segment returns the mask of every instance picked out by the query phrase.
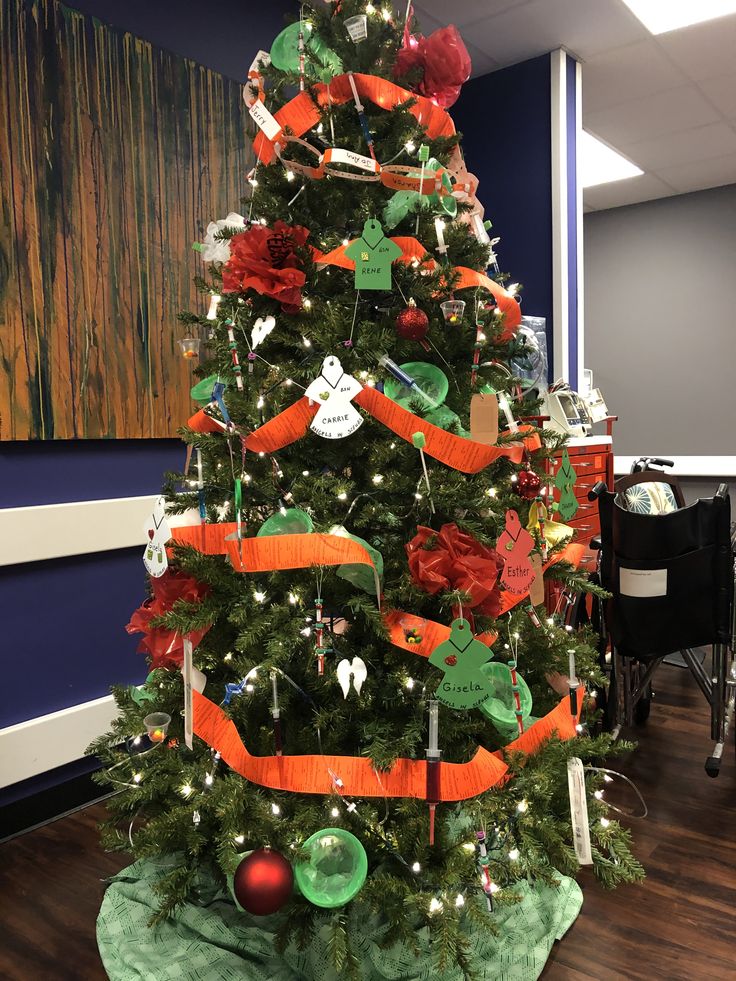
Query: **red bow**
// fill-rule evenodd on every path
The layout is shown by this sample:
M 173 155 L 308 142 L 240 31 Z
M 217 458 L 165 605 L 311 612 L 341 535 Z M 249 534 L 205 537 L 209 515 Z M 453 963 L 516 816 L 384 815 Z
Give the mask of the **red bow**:
M 170 630 L 163 627 L 151 627 L 152 620 L 169 612 L 178 600 L 199 604 L 209 591 L 209 587 L 182 573 L 167 570 L 161 577 L 151 579 L 153 597 L 142 604 L 132 615 L 126 630 L 131 634 L 139 632 L 145 634 L 138 647 L 138 653 L 144 653 L 150 656 L 152 668 L 179 668 L 183 662 L 183 636 L 175 630 Z M 193 631 L 188 635 L 194 647 L 198 644 L 212 625 L 208 625 Z
M 423 77 L 417 85 L 409 85 L 411 90 L 431 99 L 439 106 L 447 109 L 454 104 L 459 96 L 462 84 L 469 79 L 472 65 L 469 54 L 456 27 L 451 25 L 438 29 L 426 38 L 421 35 L 412 35 L 409 30 L 413 12 L 410 8 L 404 32 L 403 47 L 398 51 L 394 69 L 394 76 L 399 79 L 417 68 L 422 69 Z

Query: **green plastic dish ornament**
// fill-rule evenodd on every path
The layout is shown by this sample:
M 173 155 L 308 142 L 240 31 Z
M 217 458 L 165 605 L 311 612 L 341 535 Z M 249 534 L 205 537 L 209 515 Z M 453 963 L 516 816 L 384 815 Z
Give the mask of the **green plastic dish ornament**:
M 270 54 L 272 65 L 283 72 L 299 72 L 299 59 L 298 38 L 300 27 L 299 22 L 295 22 L 282 31 L 275 39 L 271 47 Z M 326 46 L 319 36 L 312 33 L 312 25 L 307 21 L 302 21 L 302 30 L 304 35 L 305 47 L 309 49 L 311 55 L 319 61 L 324 68 L 331 70 L 333 75 L 342 74 L 342 64 L 338 55 L 331 49 Z M 309 58 L 305 58 L 305 71 L 314 74 L 316 68 Z
M 216 383 L 221 380 L 218 375 L 214 374 L 203 379 L 192 387 L 190 393 L 192 400 L 203 406 L 208 404 L 211 400 L 213 389 Z M 227 382 L 223 382 L 227 388 Z
M 490 661 L 479 669 L 488 678 L 494 690 L 494 694 L 479 706 L 479 710 L 487 716 L 501 735 L 510 739 L 518 735 L 518 726 L 515 713 L 515 703 L 512 690 L 511 671 L 507 664 L 497 661 Z M 531 716 L 532 706 L 532 695 L 527 685 L 517 671 L 517 679 L 522 712 L 522 720 L 525 728 Z
M 356 587 L 369 594 L 376 595 L 376 584 L 373 572 L 368 566 L 358 563 L 346 563 L 337 567 L 336 572 L 337 576 L 349 582 Z M 343 526 L 333 526 L 330 530 L 330 534 L 337 535 L 348 538 L 364 547 L 369 554 L 374 564 L 379 581 L 382 580 L 384 566 L 382 554 L 367 541 L 346 531 Z
M 351 901 L 358 893 L 366 881 L 368 865 L 366 852 L 360 841 L 351 833 L 341 828 L 328 828 L 316 832 L 304 843 L 303 850 L 310 853 L 308 859 L 298 861 L 294 869 L 297 886 L 306 899 L 314 905 L 323 908 L 341 907 Z
M 268 518 L 257 532 L 257 537 L 292 534 L 305 534 L 313 532 L 314 526 L 310 515 L 301 509 L 291 508 L 275 514 Z
M 388 377 L 384 384 L 384 394 L 405 409 L 410 409 L 412 402 L 422 402 L 421 391 L 436 405 L 441 404 L 447 396 L 449 389 L 449 382 L 443 371 L 436 366 L 425 362 L 409 362 L 399 366 L 401 370 L 414 379 L 416 386 L 411 388 L 403 384 L 393 377 Z
M 426 195 L 413 191 L 398 191 L 393 194 L 386 205 L 383 212 L 383 223 L 386 228 L 393 229 L 409 214 L 421 210 L 433 209 L 439 211 L 442 215 L 454 219 L 457 214 L 457 201 L 451 194 L 452 184 L 449 174 L 445 169 L 442 175 L 442 185 L 448 193 L 440 195 L 436 192 L 430 195 Z M 442 168 L 437 158 L 430 158 L 425 165 L 426 173 L 433 173 Z

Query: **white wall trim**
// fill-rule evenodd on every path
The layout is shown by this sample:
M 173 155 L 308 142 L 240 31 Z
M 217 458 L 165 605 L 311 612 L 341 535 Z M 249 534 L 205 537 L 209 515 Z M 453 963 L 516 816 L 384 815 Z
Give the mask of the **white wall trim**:
M 555 378 L 569 379 L 569 348 L 568 325 L 569 318 L 568 287 L 567 167 L 566 84 L 566 53 L 562 48 L 550 53 L 551 77 L 551 179 L 553 258 L 553 323 L 552 327 L 553 345 L 553 361 Z
M 695 456 L 673 455 L 662 452 L 661 456 L 674 462 L 674 467 L 666 471 L 678 477 L 708 477 L 715 480 L 736 477 L 736 456 Z M 615 456 L 614 467 L 616 475 L 624 475 L 630 472 L 630 468 L 634 461 L 648 454 L 641 454 L 637 456 Z
M 98 736 L 109 729 L 118 712 L 113 696 L 109 695 L 5 728 L 0 730 L 0 787 L 4 787 L 82 758 L 88 745 Z
M 144 524 L 146 517 L 151 513 L 157 494 L 144 496 L 0 509 L 0 566 L 4 566 L 77 555 L 108 551 L 138 545 L 145 544 Z

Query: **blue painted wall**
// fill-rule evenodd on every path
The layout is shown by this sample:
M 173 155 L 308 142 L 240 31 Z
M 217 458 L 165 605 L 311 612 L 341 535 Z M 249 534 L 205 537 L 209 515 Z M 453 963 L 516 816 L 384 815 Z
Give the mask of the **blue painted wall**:
M 486 217 L 493 222 L 491 237 L 502 236 L 497 250 L 500 269 L 524 285 L 522 309 L 525 314 L 546 317 L 549 354 L 552 346 L 551 331 L 553 306 L 552 277 L 551 104 L 551 71 L 549 54 L 472 80 L 464 85 L 460 98 L 451 111 L 458 130 L 463 133 L 463 148 L 468 169 L 480 179 L 479 198 L 485 206 Z

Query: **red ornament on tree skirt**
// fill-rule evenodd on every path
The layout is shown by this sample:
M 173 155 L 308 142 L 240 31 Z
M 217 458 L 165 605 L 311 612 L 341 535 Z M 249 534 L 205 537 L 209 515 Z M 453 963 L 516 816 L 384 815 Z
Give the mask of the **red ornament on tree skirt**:
M 414 300 L 410 299 L 407 307 L 398 314 L 395 324 L 397 334 L 401 339 L 416 341 L 423 341 L 428 331 L 428 316 L 418 308 Z
M 514 486 L 515 492 L 525 500 L 532 500 L 540 495 L 541 479 L 533 470 L 522 470 L 518 475 Z
M 292 895 L 294 875 L 291 865 L 283 855 L 268 848 L 262 848 L 253 852 L 242 860 L 235 871 L 233 889 L 237 901 L 245 910 L 253 915 L 261 916 L 273 914 L 283 907 Z

